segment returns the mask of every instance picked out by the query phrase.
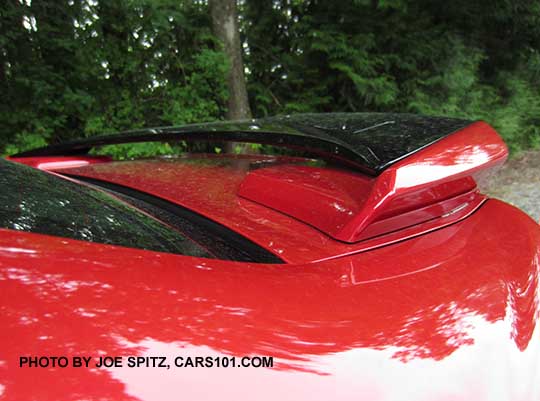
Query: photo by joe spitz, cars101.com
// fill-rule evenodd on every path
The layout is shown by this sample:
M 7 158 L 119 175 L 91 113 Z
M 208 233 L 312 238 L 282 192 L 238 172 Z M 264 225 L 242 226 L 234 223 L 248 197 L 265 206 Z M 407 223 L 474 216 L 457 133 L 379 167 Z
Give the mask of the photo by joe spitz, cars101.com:
M 0 303 L 1 313 L 0 400 L 9 400 L 475 400 L 540 401 L 539 261 L 540 225 L 523 212 L 482 192 L 485 182 L 508 157 L 507 146 L 486 122 L 390 113 L 290 114 L 269 118 L 138 130 L 65 142 L 19 153 L 0 160 Z M 132 142 L 262 143 L 259 154 L 197 153 L 119 161 L 95 153 L 102 146 Z

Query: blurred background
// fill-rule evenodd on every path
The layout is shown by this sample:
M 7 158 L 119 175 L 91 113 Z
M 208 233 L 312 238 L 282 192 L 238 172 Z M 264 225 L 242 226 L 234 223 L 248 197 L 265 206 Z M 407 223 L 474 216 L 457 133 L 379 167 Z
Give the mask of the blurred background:
M 3 0 L 0 11 L 0 153 L 5 155 L 72 138 L 137 128 L 302 112 L 363 111 L 393 111 L 483 119 L 492 124 L 505 139 L 514 155 L 526 154 L 533 160 L 540 145 L 540 2 L 536 0 L 329 0 L 105 0 Z M 116 147 L 108 152 L 119 158 L 171 152 L 168 144 L 146 143 Z

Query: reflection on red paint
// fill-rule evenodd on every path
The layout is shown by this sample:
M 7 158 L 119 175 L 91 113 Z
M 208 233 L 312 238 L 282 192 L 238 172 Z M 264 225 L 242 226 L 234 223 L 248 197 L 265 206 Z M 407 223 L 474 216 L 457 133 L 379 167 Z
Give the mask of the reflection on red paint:
M 454 399 L 486 399 L 493 388 L 530 400 L 537 382 L 531 379 L 538 370 L 539 336 L 533 337 L 538 317 L 538 282 L 540 235 L 537 225 L 520 211 L 497 201 L 488 201 L 480 210 L 462 222 L 413 239 L 365 253 L 324 262 L 301 265 L 259 265 L 201 259 L 108 246 L 18 232 L 0 230 L 0 316 L 2 353 L 0 367 L 0 381 L 5 399 L 65 400 L 70 399 L 177 399 L 188 393 L 196 399 L 237 399 L 239 390 L 273 400 L 286 389 L 302 399 L 332 399 L 338 390 L 342 399 L 357 399 L 360 388 L 383 399 L 391 399 L 395 385 L 410 384 L 443 399 L 440 380 L 424 381 L 423 374 L 435 375 L 452 384 Z M 21 369 L 16 366 L 19 355 L 147 355 L 164 351 L 170 357 L 182 351 L 234 355 L 272 355 L 280 361 L 276 368 L 235 372 L 187 370 L 166 373 L 163 380 L 147 379 L 158 374 L 153 371 L 62 369 Z M 519 375 L 524 380 L 494 382 L 488 372 L 495 370 Z M 471 362 L 486 369 L 469 370 Z M 312 398 L 310 388 L 318 390 Z M 264 395 L 258 390 L 263 382 Z
M 62 156 L 40 157 L 7 157 L 8 160 L 24 164 L 42 170 L 57 170 L 81 167 L 94 164 L 112 162 L 111 158 L 107 156 L 95 156 L 80 155 L 76 156 Z

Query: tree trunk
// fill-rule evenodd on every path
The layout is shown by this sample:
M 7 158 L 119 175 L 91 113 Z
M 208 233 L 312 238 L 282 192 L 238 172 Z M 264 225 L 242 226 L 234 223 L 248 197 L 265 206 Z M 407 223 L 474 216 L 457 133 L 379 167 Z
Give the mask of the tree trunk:
M 227 76 L 229 95 L 227 107 L 227 118 L 231 120 L 252 118 L 248 100 L 244 73 L 244 69 L 238 25 L 238 18 L 236 0 L 209 0 L 209 5 L 214 33 L 219 40 L 223 42 L 224 50 L 230 64 L 230 68 Z

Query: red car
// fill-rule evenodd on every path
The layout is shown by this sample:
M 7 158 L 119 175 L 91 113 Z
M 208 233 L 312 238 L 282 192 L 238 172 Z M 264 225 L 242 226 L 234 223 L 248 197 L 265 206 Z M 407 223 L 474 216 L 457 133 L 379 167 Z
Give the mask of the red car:
M 358 113 L 285 116 L 250 121 L 150 129 L 74 141 L 25 152 L 0 161 L 0 336 L 0 400 L 439 400 L 540 400 L 540 361 L 539 302 L 540 226 L 517 208 L 485 196 L 478 187 L 507 158 L 507 147 L 487 123 L 399 114 Z M 295 149 L 303 156 L 197 154 L 126 161 L 91 155 L 94 148 L 104 145 L 139 141 L 190 141 L 249 142 Z

